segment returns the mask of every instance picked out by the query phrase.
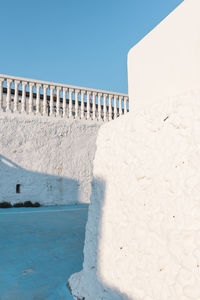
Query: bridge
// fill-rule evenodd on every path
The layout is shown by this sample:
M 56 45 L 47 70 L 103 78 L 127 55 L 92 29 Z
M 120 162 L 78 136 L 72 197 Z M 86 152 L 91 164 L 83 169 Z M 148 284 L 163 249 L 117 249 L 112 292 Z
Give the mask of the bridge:
M 15 113 L 34 115 L 38 116 L 57 117 L 80 119 L 103 121 L 110 121 L 120 116 L 129 112 L 129 100 L 128 95 L 120 93 L 75 86 L 37 80 L 0 74 L 0 112 Z

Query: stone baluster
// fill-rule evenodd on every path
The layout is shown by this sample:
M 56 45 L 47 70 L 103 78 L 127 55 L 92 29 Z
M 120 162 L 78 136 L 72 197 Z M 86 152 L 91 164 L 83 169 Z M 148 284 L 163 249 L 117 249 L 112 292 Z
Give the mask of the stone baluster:
M 101 99 L 102 93 L 98 93 L 98 105 L 97 116 L 97 120 L 101 120 Z
M 50 116 L 54 116 L 54 102 L 53 95 L 55 87 L 54 86 L 50 86 Z
M 27 82 L 24 82 L 23 80 L 22 85 L 22 94 L 21 109 L 21 113 L 25 113 L 26 111 L 26 90 Z
M 33 91 L 34 83 L 29 83 L 29 114 L 33 114 Z
M 63 88 L 63 117 L 66 117 L 66 98 L 67 88 Z
M 47 108 L 47 93 L 48 85 L 43 85 L 43 116 L 47 116 L 48 115 Z
M 127 112 L 127 99 L 129 98 L 125 97 L 124 98 L 124 114 L 128 113 Z
M 106 102 L 107 98 L 107 94 L 103 94 L 103 120 L 106 121 L 107 121 L 107 105 L 106 107 L 107 103 Z
M 114 95 L 114 119 L 118 118 L 117 117 L 117 97 L 118 96 Z
M 83 119 L 85 118 L 84 113 L 84 99 L 85 91 L 83 90 L 81 90 L 81 114 L 80 118 Z
M 7 89 L 6 104 L 6 112 L 11 112 L 11 87 L 12 81 L 11 79 L 7 79 Z
M 70 88 L 69 91 L 69 114 L 68 115 L 70 119 L 72 116 L 72 94 L 74 90 Z
M 40 92 L 41 84 L 36 84 L 36 115 L 39 115 L 40 111 Z
M 3 112 L 3 87 L 4 79 L 2 78 L 0 78 L 0 112 Z
M 91 92 L 89 91 L 87 91 L 87 118 L 86 116 L 87 120 L 90 119 L 90 98 Z
M 79 90 L 75 90 L 75 118 L 76 118 L 80 117 L 78 115 L 79 109 L 79 105 L 78 96 L 80 91 Z
M 112 119 L 112 95 L 109 94 L 109 109 L 108 120 L 111 121 Z
M 57 93 L 57 96 L 56 99 L 57 97 L 56 102 L 56 116 L 60 116 L 60 93 L 61 87 L 57 87 L 56 89 Z
M 122 96 L 119 96 L 119 116 L 122 115 Z
M 18 110 L 18 90 L 20 82 L 21 81 L 16 80 L 14 81 L 15 91 L 14 102 L 14 106 L 13 111 L 16 113 Z
M 97 93 L 95 92 L 93 92 L 93 99 L 92 114 L 92 119 L 95 120 L 96 116 L 96 97 Z

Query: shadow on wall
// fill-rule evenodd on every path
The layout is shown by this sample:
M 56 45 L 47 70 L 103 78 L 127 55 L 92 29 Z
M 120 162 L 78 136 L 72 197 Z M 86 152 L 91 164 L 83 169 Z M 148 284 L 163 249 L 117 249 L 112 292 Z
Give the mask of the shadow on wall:
M 57 176 L 41 173 L 30 171 L 23 168 L 6 157 L 0 154 L 0 202 L 7 201 L 13 204 L 19 202 L 31 201 L 32 202 L 38 202 L 42 205 L 55 205 L 74 204 L 79 202 L 79 185 L 77 181 L 69 178 Z
M 102 277 L 100 272 L 101 268 L 99 260 L 100 246 L 101 248 L 100 241 L 102 234 L 102 224 L 103 210 L 105 199 L 105 191 L 106 185 L 104 181 L 97 179 L 93 179 L 92 184 L 92 189 L 91 202 L 89 208 L 88 219 L 86 227 L 86 233 L 84 249 L 84 257 L 83 270 L 79 273 L 72 275 L 67 285 L 69 289 L 75 298 L 75 299 L 80 300 L 94 299 L 98 300 L 102 299 L 109 300 L 134 300 L 121 292 L 104 281 Z M 112 248 L 112 245 L 106 245 L 106 247 Z M 76 294 L 76 289 L 78 286 L 78 291 Z M 109 266 L 109 261 L 107 263 Z

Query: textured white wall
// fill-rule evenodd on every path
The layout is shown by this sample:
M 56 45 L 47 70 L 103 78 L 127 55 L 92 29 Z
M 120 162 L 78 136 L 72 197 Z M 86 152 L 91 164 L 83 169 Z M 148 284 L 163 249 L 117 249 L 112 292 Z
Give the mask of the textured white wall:
M 95 143 L 98 130 L 100 125 L 92 121 L 77 121 L 66 119 L 57 118 L 55 119 L 42 117 L 16 116 L 3 113 L 0 116 L 0 201 L 9 201 L 13 203 L 23 201 L 39 202 L 44 205 L 59 204 L 84 203 L 89 202 L 91 188 L 90 184 L 92 177 L 92 164 L 96 147 Z M 21 185 L 20 193 L 16 194 L 16 183 Z
M 128 58 L 128 65 L 129 97 L 132 104 L 131 109 L 141 108 L 152 104 L 158 100 L 162 101 L 164 98 L 169 97 L 183 93 L 189 90 L 199 89 L 200 75 L 200 20 L 199 16 L 200 8 L 200 0 L 186 0 L 134 47 L 129 51 Z
M 189 94 L 162 101 L 150 108 L 129 114 L 101 127 L 97 139 L 97 147 L 94 163 L 94 179 L 86 233 L 83 270 L 79 273 L 72 276 L 70 282 L 73 295 L 78 299 L 99 300 L 200 300 L 200 294 L 200 131 L 200 94 Z

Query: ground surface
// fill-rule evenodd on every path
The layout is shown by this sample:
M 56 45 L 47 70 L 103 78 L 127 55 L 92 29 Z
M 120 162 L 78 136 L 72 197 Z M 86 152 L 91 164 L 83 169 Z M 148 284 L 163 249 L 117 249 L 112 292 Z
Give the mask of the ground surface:
M 84 238 L 88 207 L 85 205 L 78 205 L 74 206 L 60 206 L 36 208 L 24 208 L 0 209 L 0 300 L 52 300 L 73 299 L 70 295 L 66 288 L 66 284 L 69 277 L 72 273 L 79 271 L 82 267 Z

